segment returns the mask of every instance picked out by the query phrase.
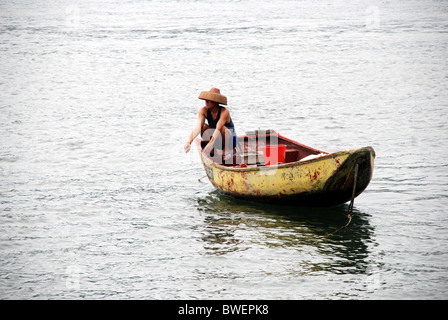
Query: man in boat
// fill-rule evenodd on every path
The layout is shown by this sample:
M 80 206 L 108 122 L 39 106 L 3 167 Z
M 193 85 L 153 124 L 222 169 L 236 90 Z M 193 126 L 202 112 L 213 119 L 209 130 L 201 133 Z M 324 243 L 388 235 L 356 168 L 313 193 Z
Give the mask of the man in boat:
M 200 133 L 203 140 L 208 142 L 202 151 L 206 153 L 218 154 L 224 154 L 224 160 L 230 159 L 234 155 L 237 142 L 237 138 L 234 125 L 230 115 L 229 110 L 220 104 L 227 105 L 227 97 L 221 94 L 219 89 L 213 88 L 209 91 L 202 91 L 198 98 L 204 100 L 205 100 L 206 105 L 199 110 L 199 118 L 197 123 L 190 135 L 188 140 L 185 144 L 184 149 L 185 153 L 190 152 L 191 144 L 198 135 Z

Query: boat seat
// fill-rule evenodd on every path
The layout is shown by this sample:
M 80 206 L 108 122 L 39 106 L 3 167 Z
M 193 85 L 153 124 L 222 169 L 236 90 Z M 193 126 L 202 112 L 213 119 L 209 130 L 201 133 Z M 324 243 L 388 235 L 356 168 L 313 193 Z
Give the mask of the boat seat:
M 264 156 L 263 152 L 249 152 L 251 153 L 246 153 L 242 155 L 242 163 L 244 163 L 247 165 L 264 164 Z
M 234 154 L 233 157 L 227 160 L 223 160 L 223 164 L 224 164 L 228 166 L 236 166 L 241 164 L 242 162 L 241 156 L 237 154 Z
M 211 160 L 219 164 L 220 164 L 228 166 L 236 166 L 241 164 L 242 163 L 241 156 L 234 154 L 233 157 L 226 160 L 224 160 L 222 155 L 218 155 L 211 157 Z
M 287 149 L 286 152 L 285 157 L 285 161 L 286 163 L 290 162 L 294 162 L 299 160 L 299 150 L 293 149 Z

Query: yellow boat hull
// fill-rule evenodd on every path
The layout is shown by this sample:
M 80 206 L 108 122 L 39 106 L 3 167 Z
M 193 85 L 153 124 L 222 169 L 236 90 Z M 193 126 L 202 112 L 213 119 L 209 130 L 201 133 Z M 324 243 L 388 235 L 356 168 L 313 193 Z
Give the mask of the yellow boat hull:
M 373 172 L 375 153 L 372 147 L 363 147 L 365 148 L 352 149 L 324 155 L 320 157 L 306 161 L 299 161 L 271 166 L 248 167 L 226 166 L 218 164 L 201 152 L 201 158 L 208 178 L 213 185 L 223 193 L 248 200 L 308 206 L 325 206 L 341 204 L 350 200 L 352 196 L 355 173 L 354 167 L 358 163 L 358 169 L 356 183 L 355 197 L 365 190 L 371 180 Z

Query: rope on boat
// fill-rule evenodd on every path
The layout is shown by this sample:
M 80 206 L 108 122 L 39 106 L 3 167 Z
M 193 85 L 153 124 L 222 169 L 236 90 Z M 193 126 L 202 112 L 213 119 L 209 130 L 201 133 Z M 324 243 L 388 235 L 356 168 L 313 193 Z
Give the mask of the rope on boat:
M 357 162 L 355 165 L 354 179 L 352 195 L 351 200 L 348 211 L 348 215 L 350 216 L 350 221 L 351 219 L 351 215 L 353 208 L 354 201 L 356 189 L 357 180 L 358 168 L 359 166 Z
M 197 180 L 200 182 L 201 182 L 202 179 L 208 176 L 206 175 L 205 175 Z
M 351 215 L 353 210 L 354 200 L 356 192 L 357 176 L 358 172 L 358 168 L 359 166 L 357 162 L 355 165 L 354 172 L 354 178 L 352 194 L 350 203 L 348 209 L 347 215 L 348 221 L 345 225 L 339 228 L 335 231 L 331 233 L 326 236 L 327 237 L 334 234 L 342 229 L 347 227 L 350 223 L 352 219 L 352 215 Z

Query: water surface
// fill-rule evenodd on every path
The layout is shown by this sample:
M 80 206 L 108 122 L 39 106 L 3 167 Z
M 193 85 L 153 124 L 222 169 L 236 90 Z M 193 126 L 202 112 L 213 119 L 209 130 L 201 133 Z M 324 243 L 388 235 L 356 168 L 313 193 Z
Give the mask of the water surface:
M 0 6 L 0 299 L 447 299 L 448 282 L 448 219 L 445 211 L 448 204 L 448 126 L 445 118 L 448 105 L 448 4 L 436 1 L 204 1 L 15 1 L 1 2 Z M 197 99 L 199 92 L 216 85 L 229 99 L 229 108 L 238 133 L 261 128 L 278 130 L 281 134 L 324 151 L 333 152 L 354 147 L 373 146 L 376 152 L 374 177 L 365 192 L 356 199 L 351 224 L 337 233 L 331 234 L 347 222 L 347 205 L 315 209 L 255 204 L 220 195 L 206 179 L 195 147 L 188 155 L 181 151 L 203 103 Z

